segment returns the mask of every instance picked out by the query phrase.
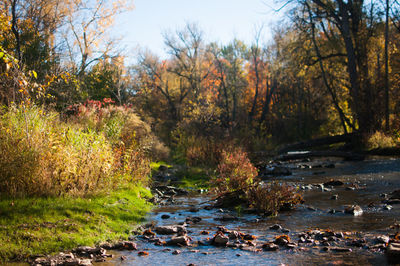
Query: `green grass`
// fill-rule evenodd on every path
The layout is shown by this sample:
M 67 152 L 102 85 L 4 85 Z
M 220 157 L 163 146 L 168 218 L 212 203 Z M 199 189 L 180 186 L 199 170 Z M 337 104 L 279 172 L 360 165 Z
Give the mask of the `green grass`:
M 93 246 L 102 242 L 128 238 L 130 232 L 144 217 L 152 206 L 144 199 L 151 197 L 151 192 L 141 187 L 137 186 L 130 189 L 123 189 L 105 194 L 84 198 L 37 198 L 13 199 L 0 199 L 0 261 L 25 260 L 31 255 L 48 254 L 72 249 L 78 246 L 85 245 Z
M 197 189 L 208 189 L 210 185 L 209 184 L 210 176 L 209 172 L 212 170 L 208 170 L 204 168 L 196 167 L 192 167 L 185 170 L 178 171 L 176 174 L 179 179 L 180 179 L 179 186 L 180 187 L 184 188 Z
M 163 161 L 159 161 L 157 162 L 151 162 L 150 165 L 152 173 L 152 174 L 156 172 L 158 172 L 160 166 L 165 166 L 169 168 L 173 167 L 173 166 Z

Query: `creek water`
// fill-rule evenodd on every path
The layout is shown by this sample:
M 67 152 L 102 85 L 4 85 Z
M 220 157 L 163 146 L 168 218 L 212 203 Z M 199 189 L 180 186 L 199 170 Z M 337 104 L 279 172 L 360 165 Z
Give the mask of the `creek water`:
M 320 168 L 302 169 L 298 168 L 299 163 L 288 164 L 293 170 L 293 175 L 273 178 L 270 180 L 285 181 L 305 190 L 300 190 L 305 200 L 304 204 L 291 211 L 281 213 L 276 217 L 262 217 L 252 214 L 240 214 L 238 220 L 232 221 L 218 221 L 214 219 L 228 214 L 237 216 L 237 212 L 214 209 L 210 210 L 204 209 L 202 202 L 207 201 L 208 196 L 202 195 L 194 195 L 176 198 L 175 203 L 171 205 L 157 207 L 149 214 L 147 220 L 158 225 L 175 225 L 189 217 L 197 216 L 203 218 L 200 222 L 187 225 L 188 234 L 192 239 L 192 243 L 212 237 L 219 225 L 231 229 L 258 236 L 256 242 L 264 242 L 271 241 L 277 236 L 282 233 L 270 230 L 270 226 L 277 223 L 290 230 L 289 235 L 297 243 L 299 233 L 307 230 L 316 228 L 350 232 L 371 239 L 377 235 L 386 235 L 393 234 L 395 230 L 388 228 L 400 219 L 400 205 L 393 205 L 393 209 L 386 211 L 383 207 L 381 193 L 389 193 L 400 188 L 400 159 L 379 157 L 357 162 L 350 162 L 335 160 L 331 158 L 299 164 L 312 165 L 333 163 L 336 168 Z M 388 265 L 385 254 L 360 247 L 352 247 L 352 252 L 338 252 L 324 251 L 321 246 L 311 245 L 303 245 L 301 249 L 281 249 L 277 251 L 266 251 L 254 252 L 224 247 L 205 246 L 175 247 L 158 246 L 138 238 L 137 242 L 139 251 L 147 251 L 149 256 L 138 256 L 138 251 L 130 251 L 114 252 L 114 258 L 98 265 L 187 265 L 191 263 L 198 265 L 349 265 Z M 342 213 L 329 214 L 330 209 L 343 210 L 345 205 L 359 204 L 364 212 L 360 217 Z M 310 184 L 321 184 L 332 179 L 344 182 L 343 186 L 335 187 L 330 191 L 325 191 L 315 186 L 311 189 L 303 189 Z M 171 254 L 176 248 L 182 252 L 177 255 Z M 162 214 L 170 215 L 170 219 L 161 219 Z M 210 235 L 201 235 L 202 230 L 210 231 Z M 190 212 L 193 207 L 199 208 L 198 212 Z M 337 201 L 330 198 L 334 195 L 338 195 Z M 345 189 L 352 186 L 358 188 L 354 190 Z M 125 256 L 126 260 L 120 260 L 121 256 Z M 167 240 L 169 236 L 160 236 Z

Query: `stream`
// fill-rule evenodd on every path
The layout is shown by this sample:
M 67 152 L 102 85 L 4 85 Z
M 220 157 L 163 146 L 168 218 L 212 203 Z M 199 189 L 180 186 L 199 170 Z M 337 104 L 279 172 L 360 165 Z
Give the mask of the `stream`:
M 326 251 L 321 245 L 301 243 L 294 249 L 280 249 L 276 251 L 252 251 L 229 247 L 216 247 L 212 245 L 197 245 L 198 240 L 205 241 L 212 238 L 219 226 L 257 236 L 256 243 L 272 241 L 283 232 L 271 230 L 270 226 L 277 224 L 290 231 L 285 233 L 297 244 L 300 233 L 312 229 L 329 229 L 336 232 L 347 232 L 354 236 L 361 236 L 369 241 L 378 235 L 387 235 L 394 234 L 396 230 L 388 228 L 400 219 L 400 204 L 392 205 L 392 209 L 388 210 L 382 202 L 384 193 L 388 194 L 395 190 L 400 189 L 400 159 L 376 157 L 372 157 L 363 161 L 357 162 L 342 161 L 331 158 L 320 159 L 316 161 L 284 164 L 292 170 L 292 175 L 269 178 L 272 180 L 283 181 L 298 187 L 305 200 L 304 204 L 291 211 L 281 213 L 276 217 L 263 217 L 253 214 L 239 214 L 234 211 L 215 209 L 208 210 L 203 208 L 208 204 L 200 204 L 210 199 L 207 195 L 195 194 L 176 198 L 174 204 L 156 207 L 148 216 L 147 220 L 158 225 L 175 225 L 185 221 L 187 217 L 200 217 L 202 221 L 187 225 L 188 235 L 192 238 L 191 245 L 187 247 L 157 246 L 140 238 L 135 239 L 138 247 L 137 251 L 113 251 L 113 258 L 97 265 L 258 265 L 388 265 L 387 259 L 384 252 L 361 247 L 351 246 L 351 252 L 340 252 Z M 363 210 L 362 215 L 358 216 L 343 213 L 344 206 L 358 204 Z M 316 186 L 331 180 L 341 180 L 345 185 L 324 189 Z M 227 215 L 238 216 L 238 220 L 228 221 L 214 220 Z M 333 164 L 335 168 L 324 168 L 319 165 Z M 150 254 L 144 256 L 139 256 L 138 251 L 145 251 Z M 171 236 L 157 235 L 167 241 Z M 168 215 L 171 217 L 163 220 L 161 215 Z M 173 255 L 174 250 L 180 250 L 179 254 Z M 337 199 L 332 199 L 333 195 L 337 195 Z M 335 214 L 330 210 L 339 210 Z M 204 235 L 206 230 L 210 235 Z

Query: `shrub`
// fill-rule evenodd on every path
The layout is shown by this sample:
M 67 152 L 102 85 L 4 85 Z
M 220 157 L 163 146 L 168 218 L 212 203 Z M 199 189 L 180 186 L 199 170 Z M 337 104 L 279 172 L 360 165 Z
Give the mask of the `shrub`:
M 237 190 L 242 190 L 246 191 L 248 188 L 254 181 L 258 174 L 257 170 L 252 164 L 248 158 L 246 152 L 239 148 L 230 151 L 224 150 L 221 155 L 221 160 L 218 166 L 218 177 L 212 181 L 213 183 L 219 193 L 224 193 Z
M 397 146 L 393 138 L 379 131 L 376 131 L 375 133 L 368 137 L 367 142 L 367 148 L 370 149 L 389 148 Z
M 222 149 L 230 145 L 225 142 L 215 140 L 212 136 L 207 136 L 209 137 L 192 135 L 181 129 L 177 129 L 173 132 L 174 152 L 173 158 L 177 163 L 186 164 L 189 166 L 199 166 L 216 167 L 220 161 Z
M 99 101 L 88 101 L 84 104 L 69 108 L 72 109 L 77 109 L 76 114 L 69 118 L 82 126 L 99 132 L 103 132 L 104 134 L 114 147 L 118 147 L 122 144 L 126 149 L 139 148 L 146 156 L 151 158 L 154 160 L 161 160 L 166 158 L 169 152 L 168 148 L 153 134 L 149 125 L 140 119 L 140 117 L 128 106 L 115 106 L 110 99 L 104 99 L 103 102 Z
M 153 138 L 150 131 L 137 116 L 128 112 L 129 120 L 121 119 L 126 113 L 116 108 L 108 108 L 101 119 L 93 114 L 86 114 L 80 121 L 78 117 L 74 117 L 68 122 L 61 122 L 58 118 L 58 114 L 53 112 L 47 112 L 35 106 L 29 107 L 21 106 L 4 109 L 0 115 L 0 193 L 13 196 L 48 195 L 84 195 L 103 190 L 109 190 L 121 185 L 127 185 L 138 182 L 146 182 L 150 173 L 149 157 L 146 151 L 149 140 Z M 137 121 L 136 126 L 132 126 L 131 119 Z
M 296 192 L 294 188 L 286 184 L 281 184 L 276 182 L 272 182 L 267 184 L 263 183 L 252 186 L 247 190 L 246 194 L 249 205 L 254 208 L 267 214 L 277 215 L 278 212 L 284 207 L 291 207 L 298 204 L 303 202 L 302 197 Z

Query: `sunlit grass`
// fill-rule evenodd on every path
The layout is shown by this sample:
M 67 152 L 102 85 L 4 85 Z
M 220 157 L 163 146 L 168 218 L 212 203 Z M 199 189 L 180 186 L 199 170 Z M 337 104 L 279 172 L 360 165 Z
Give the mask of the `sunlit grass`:
M 25 260 L 31 255 L 52 253 L 72 249 L 81 245 L 87 245 L 92 246 L 107 241 L 127 238 L 134 227 L 142 220 L 146 213 L 150 210 L 151 206 L 145 199 L 151 197 L 151 193 L 147 190 L 138 186 L 128 189 L 122 189 L 117 191 L 91 197 L 83 198 L 60 197 L 54 198 L 29 198 L 13 200 L 9 199 L 0 199 L 0 261 L 15 260 Z

